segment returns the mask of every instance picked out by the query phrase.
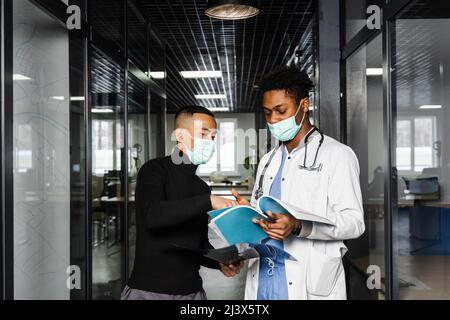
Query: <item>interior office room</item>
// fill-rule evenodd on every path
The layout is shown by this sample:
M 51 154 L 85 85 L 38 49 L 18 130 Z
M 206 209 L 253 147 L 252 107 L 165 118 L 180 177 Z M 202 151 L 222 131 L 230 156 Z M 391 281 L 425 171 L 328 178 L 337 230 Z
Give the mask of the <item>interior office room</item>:
M 276 145 L 270 134 L 263 111 L 259 83 L 262 77 L 281 66 L 297 67 L 308 75 L 316 85 L 310 96 L 309 120 L 326 135 L 351 147 L 359 161 L 365 232 L 359 239 L 345 241 L 349 250 L 343 259 L 348 300 L 450 300 L 450 95 L 450 9 L 447 1 L 415 0 L 257 0 L 253 1 L 207 0 L 1 0 L 1 157 L 0 300 L 119 300 L 133 269 L 136 245 L 136 217 L 135 194 L 138 172 L 147 161 L 170 155 L 176 146 L 175 113 L 185 106 L 200 105 L 214 113 L 220 133 L 216 142 L 216 152 L 211 160 L 198 168 L 197 173 L 209 186 L 212 194 L 232 199 L 232 187 L 249 200 L 256 183 L 256 168 L 263 155 Z M 238 276 L 228 279 L 219 271 L 202 267 L 200 273 L 207 296 L 212 300 L 244 300 L 246 272 L 245 267 Z M 224 246 L 223 241 L 210 230 L 209 239 L 214 248 Z M 233 9 L 213 11 L 225 4 Z

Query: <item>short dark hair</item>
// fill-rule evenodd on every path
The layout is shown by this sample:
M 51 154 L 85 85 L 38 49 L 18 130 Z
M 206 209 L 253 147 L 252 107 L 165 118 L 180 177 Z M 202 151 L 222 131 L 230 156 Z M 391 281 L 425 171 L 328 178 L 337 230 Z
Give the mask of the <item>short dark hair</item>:
M 295 67 L 285 66 L 278 68 L 263 78 L 259 83 L 259 91 L 263 94 L 269 91 L 276 90 L 285 90 L 287 94 L 294 98 L 297 104 L 303 99 L 309 97 L 309 93 L 314 89 L 314 84 L 309 77 L 305 71 L 301 71 L 299 68 Z
M 205 114 L 210 116 L 214 118 L 215 117 L 213 113 L 205 107 L 193 105 L 191 106 L 186 106 L 179 109 L 178 110 L 175 116 L 175 125 L 177 122 L 178 118 L 182 115 L 187 115 L 191 117 L 195 114 L 201 113 L 199 114 Z

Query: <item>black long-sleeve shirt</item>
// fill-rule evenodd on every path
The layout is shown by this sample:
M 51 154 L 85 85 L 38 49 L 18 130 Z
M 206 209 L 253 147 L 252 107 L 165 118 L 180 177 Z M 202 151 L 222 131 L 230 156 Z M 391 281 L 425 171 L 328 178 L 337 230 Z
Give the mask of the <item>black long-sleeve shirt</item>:
M 175 164 L 170 156 L 149 161 L 140 170 L 138 175 L 135 195 L 136 215 L 136 248 L 134 268 L 128 284 L 132 288 L 157 293 L 177 295 L 185 295 L 202 291 L 202 280 L 198 272 L 201 265 L 217 269 L 220 265 L 183 250 L 174 250 L 174 245 L 190 248 L 207 249 L 212 248 L 208 240 L 208 218 L 207 211 L 211 210 L 210 189 L 206 183 L 196 175 L 197 166 L 190 164 Z M 176 153 L 186 160 L 187 156 L 177 149 Z

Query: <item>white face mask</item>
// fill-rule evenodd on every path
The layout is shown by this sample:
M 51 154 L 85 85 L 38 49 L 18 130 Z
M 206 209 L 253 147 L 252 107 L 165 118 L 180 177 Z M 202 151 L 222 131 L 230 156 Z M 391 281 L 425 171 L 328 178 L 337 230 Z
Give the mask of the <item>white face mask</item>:
M 214 140 L 211 140 L 195 138 L 194 141 L 194 147 L 191 149 L 186 148 L 186 153 L 190 160 L 192 164 L 196 165 L 200 165 L 208 163 L 214 155 L 215 151 L 216 144 Z
M 298 126 L 296 122 L 296 117 L 301 109 L 300 105 L 295 115 L 289 118 L 274 124 L 268 124 L 269 129 L 274 137 L 278 140 L 282 142 L 287 142 L 293 140 L 303 126 L 306 115 L 306 113 L 304 113 L 301 123 Z

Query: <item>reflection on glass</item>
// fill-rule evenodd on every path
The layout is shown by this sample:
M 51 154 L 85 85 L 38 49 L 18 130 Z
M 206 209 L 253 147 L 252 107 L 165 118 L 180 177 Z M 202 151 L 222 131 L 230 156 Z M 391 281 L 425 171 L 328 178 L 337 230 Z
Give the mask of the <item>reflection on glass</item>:
M 131 2 L 127 2 L 127 12 L 128 36 L 127 41 L 128 51 L 129 57 L 138 68 L 142 70 L 146 70 L 147 66 L 146 60 L 147 54 L 146 40 L 147 30 L 147 23 L 144 17 L 140 11 L 136 10 L 135 4 Z
M 123 22 L 124 0 L 96 0 L 94 1 L 87 1 L 90 20 L 93 30 L 93 34 L 92 39 L 95 44 L 98 40 L 102 41 L 107 40 L 109 45 L 114 46 L 114 49 L 119 50 L 123 47 L 123 40 L 122 33 L 123 27 L 122 20 Z M 104 39 L 101 40 L 96 36 L 99 36 Z
M 367 26 L 367 20 L 370 15 L 367 13 L 369 6 L 374 5 L 380 6 L 384 0 L 346 0 L 345 2 L 346 38 L 346 42 L 348 42 L 360 31 Z M 370 14 L 374 13 L 370 10 Z
M 129 261 L 129 274 L 133 268 L 136 244 L 136 221 L 135 204 L 134 200 L 137 176 L 139 171 L 142 166 L 148 159 L 148 135 L 147 126 L 148 122 L 147 95 L 147 89 L 146 85 L 131 73 L 129 73 L 128 94 L 128 176 L 128 196 L 129 200 L 128 205 L 128 221 Z
M 150 100 L 150 113 L 151 111 L 150 120 L 150 159 L 161 157 L 166 155 L 165 145 L 165 141 L 166 137 L 165 135 L 166 127 L 165 129 L 166 107 L 166 100 L 160 96 L 156 93 L 152 92 Z M 167 150 L 167 152 L 171 152 L 171 150 Z
M 167 74 L 166 69 L 166 56 L 165 47 L 157 38 L 151 31 L 149 34 L 149 60 L 150 72 L 149 74 L 151 78 L 160 88 L 164 89 L 165 87 Z
M 206 164 L 199 167 L 198 172 L 199 174 L 208 175 L 214 172 L 233 173 L 237 170 L 236 165 L 236 138 L 235 134 L 237 126 L 237 119 L 216 119 L 218 126 L 218 133 L 215 140 L 216 142 L 216 150 L 210 161 Z
M 166 100 L 165 96 L 166 80 L 166 54 L 165 47 L 151 31 L 149 34 L 149 59 L 150 77 L 153 83 L 150 100 L 150 130 L 149 149 L 150 155 L 149 159 L 152 159 L 166 155 L 166 153 L 171 153 L 172 150 L 166 150 L 166 126 L 165 127 L 166 117 Z M 167 139 L 171 139 L 170 135 Z
M 66 270 L 70 264 L 70 173 L 70 107 L 68 99 L 54 99 L 54 97 L 69 97 L 69 36 L 67 30 L 35 4 L 26 0 L 13 0 L 13 31 L 14 115 L 14 222 L 14 230 L 10 230 L 14 235 L 14 298 L 28 300 L 53 299 L 66 300 L 70 298 L 70 291 L 66 284 L 67 276 Z
M 219 144 L 218 149 L 220 153 L 220 171 L 225 172 L 234 172 L 236 168 L 235 153 L 236 153 L 235 146 L 235 133 L 236 125 L 235 121 L 221 121 L 219 128 L 220 131 L 219 136 Z
M 348 298 L 367 299 L 385 299 L 385 263 L 384 240 L 385 236 L 384 221 L 384 157 L 383 128 L 383 98 L 382 75 L 373 75 L 369 70 L 382 68 L 382 44 L 380 35 L 350 57 L 347 61 L 347 131 L 348 144 L 355 152 L 359 160 L 360 166 L 361 185 L 365 215 L 366 233 L 358 240 L 349 242 L 349 255 L 352 266 L 350 280 L 363 285 L 357 290 L 350 290 L 350 295 L 355 291 L 355 295 Z M 369 266 L 375 266 L 376 270 L 381 272 L 381 287 L 366 288 L 366 277 L 359 276 L 366 274 Z
M 123 90 L 124 84 L 123 69 L 98 50 L 94 50 L 91 59 L 91 76 L 93 80 L 91 86 L 92 104 L 91 108 L 92 146 L 92 240 L 92 289 L 93 299 L 119 299 L 122 284 L 121 277 L 121 242 L 121 216 L 124 209 L 123 184 L 124 131 L 123 122 Z
M 17 136 L 19 141 L 21 141 L 20 146 L 16 152 L 16 157 L 17 169 L 19 173 L 25 173 L 29 170 L 33 169 L 33 161 L 32 138 L 32 126 L 28 124 L 19 124 L 17 128 Z
M 404 10 L 394 23 L 390 32 L 394 35 L 392 43 L 392 89 L 394 98 L 393 105 L 395 117 L 393 123 L 396 136 L 393 142 L 393 165 L 397 170 L 398 210 L 394 210 L 394 266 L 396 299 L 450 299 L 450 218 L 450 131 L 448 123 L 450 118 L 450 50 L 448 46 L 450 42 L 450 14 L 445 18 L 444 10 L 438 8 L 438 1 L 421 1 L 421 7 L 428 10 L 417 10 L 414 4 Z
M 405 120 L 397 120 L 397 145 L 396 149 L 397 163 L 397 169 L 404 171 L 412 171 L 412 161 L 411 134 L 412 130 L 411 125 L 411 121 Z

